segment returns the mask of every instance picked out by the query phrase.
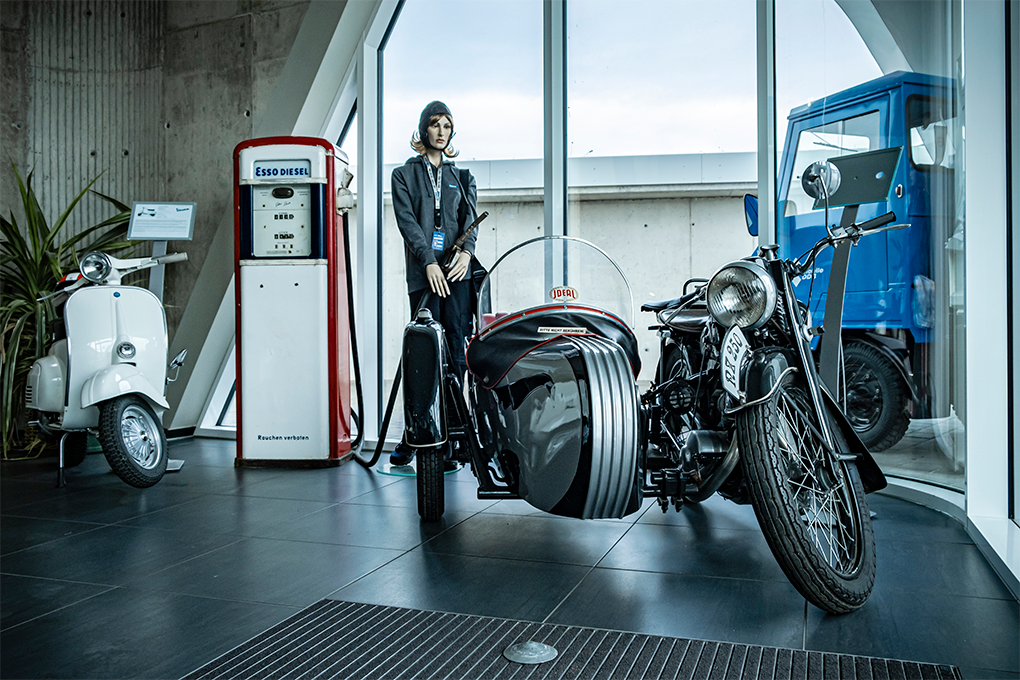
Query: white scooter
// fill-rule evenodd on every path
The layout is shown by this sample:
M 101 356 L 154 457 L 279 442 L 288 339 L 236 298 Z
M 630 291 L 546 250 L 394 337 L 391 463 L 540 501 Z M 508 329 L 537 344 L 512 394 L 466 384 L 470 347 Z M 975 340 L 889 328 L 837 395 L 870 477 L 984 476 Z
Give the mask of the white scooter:
M 35 361 L 29 372 L 26 390 L 26 405 L 37 412 L 37 425 L 43 433 L 61 437 L 58 486 L 64 486 L 63 470 L 81 463 L 86 455 L 88 433 L 96 434 L 111 468 L 125 483 L 142 489 L 156 484 L 167 470 L 168 450 L 161 418 L 168 405 L 165 395 L 169 372 L 179 368 L 187 354 L 185 349 L 167 366 L 168 339 L 165 314 L 161 302 L 152 292 L 136 286 L 120 285 L 123 275 L 162 264 L 186 260 L 186 253 L 121 260 L 100 252 L 90 252 L 81 259 L 80 272 L 63 277 L 58 291 L 52 295 L 58 313 L 51 334 L 52 341 L 47 355 Z

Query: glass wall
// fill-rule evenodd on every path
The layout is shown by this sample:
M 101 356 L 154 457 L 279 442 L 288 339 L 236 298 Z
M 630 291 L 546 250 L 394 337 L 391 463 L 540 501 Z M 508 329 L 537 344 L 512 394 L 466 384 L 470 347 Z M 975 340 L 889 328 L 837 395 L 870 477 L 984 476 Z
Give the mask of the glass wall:
M 383 153 L 384 223 L 382 229 L 382 362 L 384 401 L 389 392 L 399 359 L 402 330 L 410 315 L 405 274 L 404 245 L 395 222 L 389 191 L 391 170 L 416 155 L 409 143 L 425 106 L 434 99 L 444 102 L 453 114 L 455 129 L 452 145 L 460 152 L 453 162 L 473 173 L 479 193 L 479 210 L 491 213 L 479 228 L 475 256 L 485 266 L 492 266 L 497 255 L 517 243 L 541 233 L 543 221 L 541 156 L 543 152 L 542 23 L 542 0 L 503 0 L 499 2 L 473 2 L 469 0 L 405 0 L 383 54 Z M 399 439 L 402 427 L 398 407 L 387 438 Z M 436 26 L 444 38 L 430 43 L 424 36 L 435 35 Z
M 787 253 L 800 254 L 824 234 L 823 213 L 801 190 L 801 174 L 811 162 L 828 159 L 847 169 L 855 163 L 864 171 L 845 172 L 840 192 L 858 192 L 851 204 L 830 213 L 831 224 L 855 214 L 857 222 L 891 211 L 909 228 L 868 236 L 852 252 L 844 306 L 845 402 L 847 413 L 886 473 L 963 490 L 966 462 L 965 427 L 964 267 L 962 84 L 959 3 L 847 3 L 776 0 L 776 88 L 779 165 L 777 214 L 780 247 Z M 831 250 L 810 275 L 797 283 L 797 294 L 820 320 L 826 299 Z
M 624 5 L 608 0 L 567 0 L 567 64 L 568 234 L 592 241 L 618 261 L 630 281 L 636 306 L 648 300 L 678 297 L 687 278 L 710 276 L 718 266 L 754 251 L 755 241 L 746 231 L 742 205 L 742 194 L 755 192 L 756 168 L 755 2 L 750 0 L 707 3 L 694 0 L 635 0 Z M 640 379 L 649 381 L 654 371 L 658 342 L 647 318 L 638 318 L 636 325 L 643 366 Z

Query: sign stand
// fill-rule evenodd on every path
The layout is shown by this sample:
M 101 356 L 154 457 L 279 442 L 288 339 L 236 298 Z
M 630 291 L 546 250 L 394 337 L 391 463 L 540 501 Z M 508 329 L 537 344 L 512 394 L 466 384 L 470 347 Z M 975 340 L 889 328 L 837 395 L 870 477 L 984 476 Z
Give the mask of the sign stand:
M 128 240 L 152 240 L 152 258 L 167 254 L 168 240 L 191 240 L 193 235 L 196 203 L 163 203 L 133 202 L 127 236 Z M 165 264 L 150 268 L 149 288 L 162 305 L 163 300 Z M 178 459 L 168 459 L 166 472 L 180 471 L 185 461 Z

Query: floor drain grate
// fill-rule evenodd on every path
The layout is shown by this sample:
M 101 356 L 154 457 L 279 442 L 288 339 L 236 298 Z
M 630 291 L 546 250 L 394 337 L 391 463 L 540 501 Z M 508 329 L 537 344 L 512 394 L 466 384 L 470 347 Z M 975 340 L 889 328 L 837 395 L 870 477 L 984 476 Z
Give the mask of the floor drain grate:
M 502 619 L 327 600 L 322 600 L 186 676 L 190 679 L 268 678 L 395 678 L 536 679 L 583 678 L 587 680 L 716 678 L 730 680 L 816 678 L 834 679 L 907 679 L 962 680 L 958 669 L 951 666 L 648 635 L 562 625 L 532 623 Z M 502 653 L 511 645 L 529 640 L 553 646 L 559 653 L 549 662 L 526 666 L 508 660 Z

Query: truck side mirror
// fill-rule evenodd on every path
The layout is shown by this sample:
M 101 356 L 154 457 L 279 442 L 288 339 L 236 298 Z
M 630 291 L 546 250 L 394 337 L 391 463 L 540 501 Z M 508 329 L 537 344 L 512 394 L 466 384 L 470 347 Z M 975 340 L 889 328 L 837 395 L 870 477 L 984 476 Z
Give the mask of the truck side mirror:
M 748 194 L 744 196 L 744 205 L 745 217 L 748 231 L 751 236 L 758 236 L 759 231 L 758 226 L 758 201 L 756 196 Z

